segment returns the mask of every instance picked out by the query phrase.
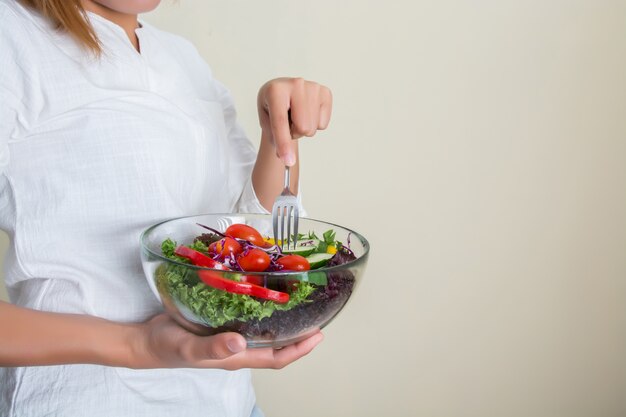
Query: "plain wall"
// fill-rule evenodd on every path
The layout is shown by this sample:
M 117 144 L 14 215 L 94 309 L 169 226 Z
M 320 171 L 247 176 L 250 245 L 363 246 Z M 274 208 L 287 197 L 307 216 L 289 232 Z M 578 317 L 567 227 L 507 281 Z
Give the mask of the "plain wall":
M 158 10 L 144 17 L 148 22 L 191 39 L 235 97 L 243 125 L 257 144 L 259 135 L 255 96 L 262 82 L 278 76 L 302 76 L 331 86 L 335 99 L 333 119 L 328 130 L 303 141 L 301 183 L 309 216 L 349 226 L 365 235 L 373 245 L 366 277 L 341 315 L 325 330 L 326 340 L 306 358 L 281 371 L 254 371 L 258 400 L 268 417 L 371 416 L 589 417 L 626 416 L 626 2 L 603 0 L 365 1 L 361 0 L 301 2 L 282 0 L 264 1 L 165 1 Z

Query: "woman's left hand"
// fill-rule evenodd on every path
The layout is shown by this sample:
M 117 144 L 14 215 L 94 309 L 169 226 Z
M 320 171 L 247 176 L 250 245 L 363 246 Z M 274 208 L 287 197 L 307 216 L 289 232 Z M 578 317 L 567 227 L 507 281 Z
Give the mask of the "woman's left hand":
M 311 352 L 324 338 L 319 330 L 311 332 L 307 338 L 280 349 L 266 348 L 247 348 L 245 338 L 239 334 L 230 332 L 207 336 L 199 336 L 189 332 L 177 324 L 169 315 L 162 313 L 143 323 L 129 326 L 131 353 L 124 356 L 127 360 L 126 366 L 137 369 L 166 368 L 211 368 L 231 370 L 251 368 L 281 369 Z
M 264 84 L 259 91 L 257 101 L 260 122 L 262 130 L 262 137 L 268 139 L 274 146 L 276 154 L 286 166 L 292 166 L 296 163 L 297 157 L 295 144 L 291 139 L 297 139 L 303 136 L 311 137 L 319 130 L 324 130 L 329 125 L 332 109 L 332 93 L 326 86 L 299 78 L 277 78 Z

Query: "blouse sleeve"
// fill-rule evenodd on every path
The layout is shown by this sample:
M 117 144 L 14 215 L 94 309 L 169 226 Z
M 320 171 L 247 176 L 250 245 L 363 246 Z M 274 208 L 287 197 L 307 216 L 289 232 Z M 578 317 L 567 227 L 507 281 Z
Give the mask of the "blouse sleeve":
M 25 116 L 25 111 L 23 107 L 23 101 L 19 99 L 7 81 L 5 74 L 1 74 L 0 77 L 0 174 L 3 174 L 9 165 L 10 159 L 9 142 L 15 139 L 19 136 L 23 126 L 23 120 Z
M 257 151 L 238 122 L 233 98 L 227 88 L 213 77 L 212 71 L 209 65 L 190 42 L 180 37 L 159 31 L 173 46 L 172 50 L 176 53 L 179 61 L 187 63 L 186 67 L 193 81 L 194 85 L 198 86 L 198 91 L 207 91 L 205 100 L 217 100 L 222 108 L 226 133 L 227 152 L 229 156 L 228 182 L 230 190 L 237 190 L 230 197 L 229 203 L 235 212 L 248 213 L 269 213 L 258 200 L 253 187 L 251 176 L 256 159 Z M 300 203 L 301 213 L 304 212 Z
M 4 86 L 0 86 L 0 97 L 3 97 L 0 101 L 0 174 L 3 174 L 9 163 L 9 150 L 8 143 L 14 129 L 13 128 L 16 124 L 16 111 L 10 103 L 9 92 L 5 90 Z
M 0 62 L 5 63 L 3 70 L 0 73 L 0 174 L 3 174 L 9 163 L 9 151 L 8 142 L 15 132 L 17 123 L 17 98 L 12 85 L 14 82 L 14 76 L 13 63 L 15 59 L 7 38 L 9 34 L 5 32 L 4 26 L 7 20 L 7 11 L 0 7 L 0 46 Z
M 251 174 L 256 160 L 256 151 L 253 145 L 238 122 L 233 100 L 229 91 L 218 81 L 214 81 L 223 111 L 227 137 L 227 142 L 229 158 L 229 182 L 233 188 L 242 190 L 236 201 L 234 211 L 245 213 L 267 213 L 267 211 L 260 203 L 254 191 L 251 178 Z
M 32 115 L 35 111 L 35 104 L 32 99 L 36 94 L 37 80 L 31 79 L 32 72 L 36 71 L 36 65 L 33 63 L 27 47 L 28 38 L 23 29 L 18 23 L 14 15 L 4 4 L 0 4 L 0 61 L 2 65 L 0 72 L 0 174 L 5 173 L 10 161 L 9 143 L 24 135 Z

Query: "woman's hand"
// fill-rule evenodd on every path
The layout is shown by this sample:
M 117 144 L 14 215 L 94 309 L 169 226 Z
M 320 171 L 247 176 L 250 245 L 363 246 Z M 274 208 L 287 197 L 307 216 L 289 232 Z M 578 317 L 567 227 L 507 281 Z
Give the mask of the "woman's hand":
M 0 301 L 0 367 L 75 364 L 94 364 L 141 369 L 156 368 L 216 368 L 232 370 L 243 368 L 263 368 L 280 369 L 310 352 L 324 338 L 318 330 L 307 339 L 279 350 L 269 348 L 257 349 L 246 349 L 245 339 L 237 333 L 225 333 L 212 336 L 200 337 L 186 331 L 165 314 L 161 314 L 144 323 L 118 323 L 91 316 L 39 311 L 21 307 Z
M 233 370 L 244 368 L 261 368 L 280 369 L 309 353 L 323 339 L 323 335 L 318 331 L 306 339 L 298 343 L 287 346 L 281 349 L 263 348 L 246 349 L 245 339 L 237 333 L 223 333 L 212 336 L 198 336 L 191 333 L 182 328 L 165 314 L 160 314 L 139 327 L 138 337 L 135 341 L 135 347 L 130 367 L 137 368 L 172 368 L 176 367 L 193 368 L 215 368 Z
M 255 191 L 260 202 L 267 210 L 271 210 L 274 199 L 283 189 L 284 166 L 292 166 L 290 190 L 296 194 L 299 176 L 298 153 L 297 139 L 303 136 L 312 137 L 319 130 L 326 129 L 330 121 L 332 110 L 332 94 L 326 86 L 300 78 L 278 78 L 265 83 L 258 92 L 257 104 L 262 134 L 260 147 L 252 178 Z
M 332 109 L 332 93 L 326 86 L 299 78 L 279 78 L 267 82 L 259 89 L 257 104 L 263 137 L 268 139 L 274 146 L 278 157 L 288 166 L 293 166 L 296 162 L 296 153 L 292 139 L 298 139 L 303 136 L 312 137 L 317 131 L 326 129 L 330 121 Z

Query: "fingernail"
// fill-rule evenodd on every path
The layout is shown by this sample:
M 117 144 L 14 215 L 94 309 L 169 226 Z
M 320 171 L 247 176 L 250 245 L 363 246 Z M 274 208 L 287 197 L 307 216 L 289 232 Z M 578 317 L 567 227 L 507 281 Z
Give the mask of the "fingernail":
M 229 350 L 233 353 L 237 353 L 243 351 L 246 347 L 245 342 L 240 339 L 231 339 L 226 343 Z
M 290 167 L 294 165 L 295 165 L 296 159 L 294 154 L 292 153 L 288 153 L 283 157 L 283 161 L 285 165 Z

